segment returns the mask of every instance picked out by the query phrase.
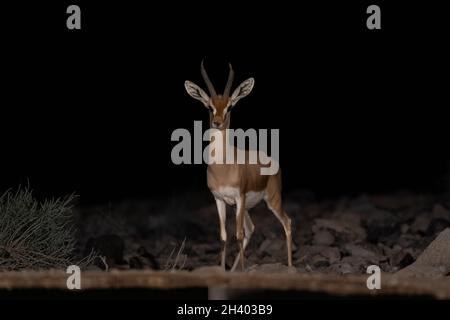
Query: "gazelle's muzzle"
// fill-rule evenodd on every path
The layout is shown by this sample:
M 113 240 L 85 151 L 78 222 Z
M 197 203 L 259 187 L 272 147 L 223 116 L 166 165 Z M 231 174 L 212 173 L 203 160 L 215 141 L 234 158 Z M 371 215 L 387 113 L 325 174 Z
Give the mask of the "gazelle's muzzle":
M 227 127 L 228 122 L 228 118 L 225 114 L 225 117 L 224 117 L 220 115 L 216 115 L 212 117 L 210 123 L 211 128 L 219 129 L 223 129 Z
M 223 124 L 223 122 L 221 122 L 213 121 L 211 125 L 212 128 L 221 129 L 221 128 Z

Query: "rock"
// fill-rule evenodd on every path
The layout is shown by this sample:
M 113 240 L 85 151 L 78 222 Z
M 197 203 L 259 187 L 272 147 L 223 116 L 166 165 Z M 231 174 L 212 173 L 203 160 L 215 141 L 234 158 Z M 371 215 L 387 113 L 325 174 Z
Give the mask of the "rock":
M 418 232 L 423 233 L 427 230 L 429 225 L 431 221 L 430 215 L 428 214 L 422 213 L 415 218 L 414 221 L 411 226 L 411 232 L 416 233 Z
M 319 255 L 325 258 L 332 264 L 340 260 L 341 256 L 340 251 L 337 247 L 315 246 L 310 246 L 306 245 L 300 247 L 296 255 L 299 259 L 299 263 L 300 262 L 312 263 L 314 256 Z
M 413 263 L 414 259 L 410 253 L 404 250 L 402 250 L 395 253 L 393 253 L 389 260 L 390 264 L 400 269 L 405 267 Z
M 352 230 L 346 225 L 340 221 L 336 220 L 326 219 L 317 219 L 315 220 L 315 224 L 313 227 L 313 232 L 317 232 L 322 229 L 332 230 L 336 232 L 341 233 L 351 232 Z
M 335 237 L 329 232 L 325 230 L 321 230 L 317 232 L 314 235 L 312 242 L 313 245 L 320 245 L 329 246 L 333 244 L 335 240 Z
M 409 210 L 404 210 L 397 212 L 394 213 L 394 216 L 400 225 L 404 225 L 408 226 L 408 231 L 409 231 L 411 223 L 416 217 L 418 212 L 417 209 L 407 209 Z
M 377 209 L 375 208 L 372 212 L 367 214 L 364 224 L 366 228 L 367 236 L 367 240 L 372 243 L 376 243 L 383 240 L 380 239 L 390 236 L 396 232 L 400 232 L 398 226 L 398 222 L 395 218 L 394 214 L 390 212 L 383 210 Z
M 329 259 L 321 255 L 315 255 L 312 259 L 312 263 L 315 269 L 321 269 L 329 267 L 330 265 Z
M 388 236 L 381 237 L 376 243 L 379 244 L 381 244 L 380 243 L 389 247 L 392 247 L 399 244 L 398 243 L 401 234 L 399 229 L 398 231 L 393 233 Z
M 344 250 L 352 256 L 355 257 L 364 259 L 372 263 L 376 263 L 377 264 L 383 261 L 387 261 L 387 257 L 382 254 L 383 250 L 379 247 L 371 245 L 370 244 L 365 247 L 358 245 L 352 244 L 348 244 L 344 246 Z
M 377 254 L 360 246 L 352 244 L 346 244 L 344 248 L 351 256 L 364 258 L 369 259 L 377 258 Z
M 417 259 L 414 263 L 401 270 L 395 274 L 399 276 L 416 277 L 420 276 L 427 277 L 438 277 L 447 275 L 450 271 L 450 229 L 448 228 L 439 234 L 436 238 L 424 251 Z
M 361 257 L 351 256 L 347 256 L 342 258 L 341 263 L 345 264 L 345 263 L 349 264 L 352 268 L 352 273 L 355 274 L 361 274 L 366 273 L 367 266 L 368 266 L 375 263 L 369 261 L 366 259 Z
M 450 229 L 448 228 L 439 234 L 436 238 L 425 250 L 419 257 L 417 260 L 417 264 L 426 264 L 436 266 L 442 265 L 443 266 L 450 266 Z
M 267 255 L 263 257 L 259 259 L 258 259 L 257 263 L 253 263 L 256 264 L 267 264 L 274 263 L 278 261 L 280 261 L 271 256 Z
M 287 254 L 286 251 L 286 243 L 284 240 L 280 239 L 265 239 L 261 244 L 258 250 L 259 254 L 266 254 L 278 259 L 285 259 Z M 293 243 L 293 248 L 292 248 L 294 252 L 297 251 Z
M 445 220 L 450 221 L 450 211 L 441 204 L 435 204 L 433 207 L 432 214 L 433 218 L 440 218 Z
M 307 263 L 304 269 L 304 271 L 309 273 L 313 272 L 313 271 L 310 265 L 308 264 Z
M 265 239 L 261 244 L 259 248 L 259 253 L 265 253 L 271 244 L 272 241 L 269 239 Z
M 418 251 L 416 255 L 412 254 L 414 256 L 412 257 L 418 258 L 423 251 L 432 243 L 436 236 L 437 235 L 432 236 L 426 236 L 419 238 L 414 247 L 408 249 Z
M 377 246 L 379 250 L 381 250 L 380 254 L 385 256 L 389 257 L 398 252 L 403 248 L 397 245 L 390 247 L 382 243 L 378 243 Z
M 359 273 L 359 271 L 357 267 L 353 266 L 349 263 L 345 262 L 340 262 L 336 264 L 331 266 L 329 269 L 331 271 L 336 272 L 336 273 L 345 275 L 346 274 L 354 274 Z
M 265 264 L 259 265 L 257 264 L 253 265 L 249 268 L 248 268 L 247 272 L 252 273 L 295 273 L 298 271 L 293 267 L 289 267 L 280 263 L 274 263 L 270 264 Z
M 403 224 L 400 226 L 400 230 L 402 234 L 406 234 L 409 231 L 410 227 L 408 224 Z
M 359 221 L 351 219 L 340 220 L 336 219 L 316 219 L 312 228 L 313 232 L 317 233 L 322 230 L 332 231 L 336 234 L 340 234 L 340 238 L 342 238 L 346 241 L 363 240 L 366 236 L 365 230 L 359 225 Z
M 320 253 L 320 254 L 328 259 L 330 263 L 334 263 L 340 260 L 341 256 L 340 251 L 338 248 L 334 247 L 325 247 Z
M 448 220 L 441 218 L 436 218 L 432 219 L 425 233 L 428 236 L 433 236 L 439 233 L 445 229 L 448 228 L 450 228 L 450 220 Z
M 403 248 L 409 248 L 415 246 L 415 245 L 421 238 L 419 235 L 415 234 L 404 234 L 400 236 L 397 241 L 397 244 Z
M 249 254 L 246 258 L 245 263 L 249 265 L 251 265 L 261 263 L 261 260 L 259 256 L 255 254 Z M 273 262 L 275 262 L 274 260 Z
M 351 211 L 337 211 L 332 215 L 333 219 L 336 219 L 340 221 L 343 221 L 348 225 L 361 227 L 363 219 L 362 218 L 363 215 L 359 212 Z

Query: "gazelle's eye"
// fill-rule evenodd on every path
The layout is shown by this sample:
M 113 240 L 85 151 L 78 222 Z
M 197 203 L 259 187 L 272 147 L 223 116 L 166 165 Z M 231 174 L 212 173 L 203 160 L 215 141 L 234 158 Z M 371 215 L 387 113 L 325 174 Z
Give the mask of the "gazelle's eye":
M 208 108 L 209 112 L 213 112 L 213 108 L 210 106 L 208 106 Z
M 230 107 L 232 106 L 228 107 L 226 113 L 229 113 L 231 111 L 232 107 Z

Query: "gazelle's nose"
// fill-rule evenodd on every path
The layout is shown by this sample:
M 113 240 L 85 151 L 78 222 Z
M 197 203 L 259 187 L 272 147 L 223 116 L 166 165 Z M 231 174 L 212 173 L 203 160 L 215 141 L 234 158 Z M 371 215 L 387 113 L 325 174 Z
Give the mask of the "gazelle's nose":
M 218 121 L 213 121 L 212 124 L 214 128 L 216 128 L 220 127 L 222 123 Z

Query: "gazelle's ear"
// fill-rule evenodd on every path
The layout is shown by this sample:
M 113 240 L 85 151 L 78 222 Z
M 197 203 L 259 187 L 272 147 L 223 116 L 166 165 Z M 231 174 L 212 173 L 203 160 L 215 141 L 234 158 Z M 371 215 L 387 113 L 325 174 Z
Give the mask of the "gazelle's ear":
M 185 81 L 185 87 L 187 92 L 191 97 L 200 101 L 207 107 L 209 103 L 209 96 L 198 86 L 192 82 L 190 81 Z
M 240 99 L 246 96 L 252 91 L 254 84 L 254 78 L 249 78 L 241 83 L 234 91 L 231 97 L 231 105 L 235 105 Z

